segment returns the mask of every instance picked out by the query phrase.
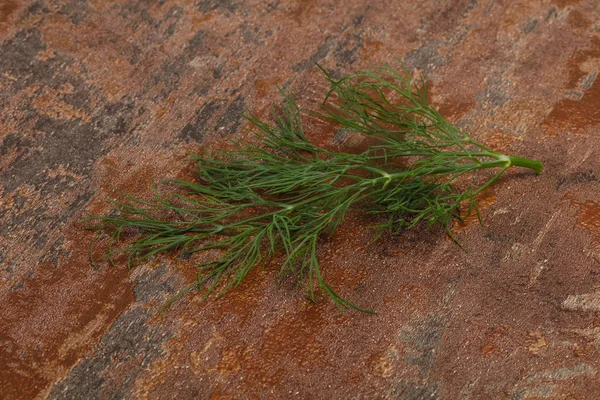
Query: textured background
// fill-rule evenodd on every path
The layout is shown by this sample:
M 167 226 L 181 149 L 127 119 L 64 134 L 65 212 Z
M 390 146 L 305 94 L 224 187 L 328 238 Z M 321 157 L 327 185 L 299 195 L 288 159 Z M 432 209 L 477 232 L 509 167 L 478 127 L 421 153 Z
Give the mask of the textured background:
M 0 0 L 0 399 L 188 398 L 485 399 L 600 399 L 600 78 L 600 6 L 596 0 L 311 1 L 163 0 Z M 440 232 L 419 230 L 365 248 L 371 235 L 366 218 L 352 217 L 336 238 L 324 244 L 320 256 L 327 279 L 345 296 L 380 313 L 376 316 L 338 312 L 328 300 L 312 305 L 290 284 L 277 284 L 277 265 L 251 277 L 241 288 L 219 301 L 202 302 L 190 295 L 159 317 L 154 314 L 166 299 L 195 278 L 193 267 L 161 257 L 130 272 L 123 268 L 90 269 L 87 253 L 92 235 L 76 223 L 91 213 L 110 212 L 111 186 L 145 196 L 154 180 L 191 174 L 184 158 L 186 152 L 220 146 L 243 131 L 243 112 L 265 113 L 270 103 L 280 101 L 274 86 L 285 83 L 296 90 L 302 107 L 314 110 L 325 86 L 314 66 L 316 61 L 338 74 L 390 60 L 396 55 L 431 81 L 432 101 L 446 116 L 476 138 L 498 150 L 544 160 L 546 169 L 540 177 L 519 169 L 509 173 L 481 198 L 484 226 L 470 222 L 454 230 L 470 254 L 464 253 Z M 332 145 L 332 127 L 313 121 L 308 125 L 311 137 Z

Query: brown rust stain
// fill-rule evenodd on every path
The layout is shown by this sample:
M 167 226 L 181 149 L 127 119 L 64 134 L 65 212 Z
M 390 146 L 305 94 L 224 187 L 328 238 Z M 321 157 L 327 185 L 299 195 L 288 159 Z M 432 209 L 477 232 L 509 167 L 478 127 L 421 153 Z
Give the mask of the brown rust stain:
M 463 117 L 475 106 L 475 102 L 464 102 L 462 103 L 451 102 L 440 104 L 437 108 L 440 115 L 441 115 L 445 118 L 452 120 L 459 120 Z M 430 94 L 431 96 L 431 89 Z
M 5 297 L 2 316 L 2 336 L 10 351 L 5 352 L 0 361 L 0 387 L 4 388 L 3 393 L 13 399 L 28 399 L 34 397 L 49 384 L 62 377 L 81 356 L 91 350 L 95 342 L 121 312 L 133 302 L 132 289 L 126 269 L 107 269 L 99 272 L 91 269 L 87 257 L 90 235 L 84 232 L 76 232 L 65 241 L 73 251 L 68 261 L 57 268 L 51 262 L 41 263 L 34 277 L 24 282 L 24 288 L 10 292 Z M 47 330 L 50 325 L 53 329 Z
M 229 394 L 223 392 L 219 389 L 218 389 L 212 393 L 209 398 L 209 400 L 234 400 L 238 398 L 235 395 Z M 250 398 L 254 400 L 255 396 Z
M 590 88 L 584 89 L 582 97 L 578 99 L 564 98 L 557 103 L 541 125 L 550 135 L 555 136 L 563 132 L 569 131 L 575 133 L 582 133 L 592 126 L 597 126 L 600 122 L 600 79 L 596 79 Z M 576 52 L 569 62 L 567 69 L 569 76 L 567 86 L 567 90 L 578 90 L 578 85 L 585 76 L 591 73 L 596 73 L 600 72 L 600 39 L 594 38 L 591 44 L 591 49 Z
M 586 91 L 581 100 L 563 99 L 555 106 L 542 125 L 546 130 L 555 135 L 566 131 L 570 131 L 576 133 L 580 133 L 585 131 L 592 126 L 597 126 L 600 122 L 600 85 L 597 80 L 590 89 Z
M 276 384 L 282 381 L 283 377 L 281 371 L 293 364 L 303 367 L 317 368 L 323 364 L 323 359 L 326 353 L 326 344 L 317 337 L 326 323 L 325 302 L 321 302 L 313 305 L 308 303 L 298 311 L 291 315 L 283 316 L 264 333 L 262 347 L 258 357 L 253 357 L 243 369 L 248 373 L 266 384 Z
M 587 202 L 579 204 L 579 210 L 576 214 L 577 224 L 589 232 L 594 238 L 595 242 L 600 243 L 600 204 L 596 202 L 591 201 L 587 201 Z
M 126 55 L 131 53 L 131 48 L 128 41 L 123 41 L 118 34 L 104 27 L 111 25 L 105 21 L 111 17 L 109 12 L 94 22 L 87 20 L 78 25 L 70 23 L 67 16 L 53 14 L 46 23 L 40 27 L 42 39 L 48 48 L 78 60 L 73 68 L 83 68 L 87 72 L 88 80 L 99 86 L 103 94 L 108 96 L 110 101 L 121 98 L 130 93 L 130 85 L 137 79 L 141 78 L 140 74 L 131 74 L 136 69 L 128 60 Z M 136 36 L 133 31 L 130 36 Z
M 19 7 L 19 3 L 15 1 L 11 0 L 5 0 L 0 3 L 0 24 L 5 23 L 6 23 Z
M 485 141 L 485 145 L 495 151 L 506 153 L 509 153 L 510 147 L 518 138 L 514 135 L 508 134 L 501 132 L 497 131 L 493 131 L 486 137 Z
M 569 14 L 567 20 L 571 26 L 578 28 L 582 28 L 585 29 L 591 26 L 592 23 L 588 17 L 584 14 L 578 10 L 572 10 Z
M 304 22 L 308 17 L 312 11 L 316 4 L 316 0 L 306 0 L 304 1 L 300 1 L 297 6 L 292 9 L 289 13 L 293 20 L 300 24 L 304 23 Z
M 577 5 L 581 3 L 583 1 L 581 0 L 554 0 L 554 5 L 555 3 L 558 7 L 563 8 L 569 6 Z
M 266 97 L 269 93 L 276 85 L 280 85 L 283 81 L 283 78 L 275 77 L 277 78 L 263 79 L 257 79 L 255 82 L 255 88 L 257 96 L 261 99 Z
M 226 348 L 221 351 L 221 358 L 219 363 L 215 369 L 209 369 L 208 372 L 217 372 L 222 375 L 232 375 L 240 372 L 242 360 L 246 358 L 243 347 L 238 345 L 230 348 Z
M 389 345 L 385 350 L 372 355 L 370 358 L 370 369 L 376 374 L 384 378 L 389 378 L 393 375 L 395 368 L 398 364 L 399 353 L 397 348 L 393 345 Z
M 480 212 L 495 203 L 496 199 L 496 195 L 494 190 L 491 186 L 477 196 L 475 200 L 478 206 Z M 470 215 L 464 218 L 464 220 L 456 222 L 452 229 L 453 234 L 457 233 L 479 222 L 478 214 L 473 210 Z
M 375 56 L 380 53 L 381 50 L 384 45 L 385 44 L 381 41 L 373 39 L 366 39 L 364 45 L 362 49 L 362 57 L 363 61 L 367 61 L 372 59 Z
M 503 336 L 505 335 L 506 331 L 506 327 L 502 326 L 489 330 L 486 334 L 486 343 L 482 346 L 480 350 L 482 355 L 489 356 L 500 353 L 501 351 L 500 347 L 497 345 L 497 341 Z
M 98 271 L 91 268 L 88 251 L 93 233 L 84 230 L 82 226 L 71 223 L 64 228 L 65 239 L 61 247 L 65 253 L 58 253 L 57 260 L 39 263 L 33 276 L 23 281 L 20 288 L 7 293 L 3 298 L 4 305 L 0 326 L 0 335 L 10 348 L 0 359 L 0 385 L 3 389 L 2 394 L 8 393 L 9 398 L 22 399 L 33 398 L 50 384 L 62 378 L 83 355 L 90 352 L 96 342 L 108 329 L 117 316 L 134 302 L 133 287 L 127 268 L 102 268 Z M 123 178 L 122 171 L 129 169 L 121 162 L 106 157 L 104 165 L 110 177 L 119 177 L 121 182 L 108 181 L 117 187 L 130 192 L 149 192 L 149 183 L 160 167 L 152 163 L 148 168 L 141 168 Z M 60 165 L 58 168 L 46 171 L 49 177 L 79 181 L 82 177 Z M 110 205 L 104 201 L 96 201 L 89 207 L 87 215 L 105 212 Z
M 192 17 L 192 24 L 195 26 L 201 25 L 202 23 L 210 21 L 215 18 L 215 13 L 208 13 L 206 14 Z
M 222 297 L 218 299 L 210 299 L 215 302 L 215 308 L 216 312 L 214 315 L 219 319 L 226 315 L 234 315 L 238 317 L 241 323 L 245 323 L 254 313 L 258 305 L 259 301 L 264 295 L 264 281 L 267 279 L 273 279 L 273 274 L 267 274 L 263 272 L 259 266 L 255 266 L 248 274 L 242 283 L 237 287 L 232 289 Z M 197 271 L 197 268 L 192 269 Z

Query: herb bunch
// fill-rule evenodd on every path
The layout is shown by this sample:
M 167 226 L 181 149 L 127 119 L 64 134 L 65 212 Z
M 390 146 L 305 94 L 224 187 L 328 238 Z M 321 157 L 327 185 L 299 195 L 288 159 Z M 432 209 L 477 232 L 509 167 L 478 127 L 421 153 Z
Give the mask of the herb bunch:
M 271 122 L 252 115 L 246 117 L 262 144 L 257 146 L 245 141 L 238 142 L 235 149 L 217 154 L 204 153 L 192 156 L 197 167 L 197 181 L 172 180 L 182 191 L 167 196 L 156 190 L 152 202 L 126 195 L 124 202 L 115 202 L 116 212 L 105 216 L 93 216 L 88 221 L 96 222 L 89 228 L 108 234 L 109 248 L 107 256 L 111 263 L 115 255 L 127 254 L 129 267 L 140 263 L 161 252 L 178 251 L 182 256 L 213 249 L 218 251 L 219 256 L 198 266 L 197 281 L 181 293 L 193 288 L 203 290 L 206 296 L 216 290 L 219 296 L 242 282 L 251 269 L 263 265 L 279 253 L 285 258 L 281 266 L 281 275 L 294 274 L 313 301 L 318 288 L 328 295 L 338 307 L 365 311 L 337 293 L 325 280 L 318 261 L 318 246 L 321 239 L 334 233 L 351 208 L 360 208 L 377 216 L 377 237 L 387 231 L 398 232 L 421 223 L 431 226 L 440 224 L 449 232 L 454 218 L 462 219 L 475 211 L 479 217 L 475 197 L 512 166 L 527 167 L 540 174 L 542 162 L 504 155 L 489 149 L 446 121 L 427 101 L 427 87 L 424 82 L 415 82 L 405 69 L 398 71 L 388 66 L 379 66 L 337 80 L 323 69 L 330 86 L 320 116 L 335 121 L 342 129 L 374 137 L 378 143 L 359 154 L 328 150 L 310 143 L 303 131 L 301 114 L 292 95 L 282 91 L 284 102 L 280 110 L 271 112 Z M 487 168 L 497 169 L 496 173 L 479 185 L 469 184 L 463 175 Z M 132 230 L 138 234 L 132 242 L 120 247 L 123 232 Z

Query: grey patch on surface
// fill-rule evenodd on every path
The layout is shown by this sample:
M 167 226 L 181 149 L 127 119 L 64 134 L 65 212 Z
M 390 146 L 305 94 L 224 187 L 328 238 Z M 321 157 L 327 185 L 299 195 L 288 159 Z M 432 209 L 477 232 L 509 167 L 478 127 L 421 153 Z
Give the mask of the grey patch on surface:
M 586 171 L 582 171 L 573 173 L 568 176 L 559 178 L 555 186 L 557 190 L 566 185 L 570 185 L 572 184 L 576 185 L 585 184 L 591 182 L 596 182 L 597 178 L 593 170 L 588 170 Z
M 262 34 L 260 26 L 255 26 L 253 27 L 246 23 L 243 23 L 241 27 L 240 26 L 243 41 L 247 44 L 254 44 L 258 46 L 264 46 L 265 41 L 261 39 Z
M 134 113 L 134 103 L 127 101 L 121 101 L 123 102 L 109 103 L 105 104 L 102 110 L 92 122 L 95 128 L 101 131 L 107 132 L 111 135 L 119 135 L 130 132 L 134 129 L 131 127 Z
M 214 79 L 219 79 L 223 77 L 223 70 L 225 66 L 223 63 L 212 69 L 212 75 Z
M 278 10 L 281 2 L 281 0 L 275 0 L 267 3 L 266 8 L 266 12 L 268 13 L 272 13 L 273 11 Z
M 407 348 L 405 355 L 405 359 L 408 364 L 418 367 L 423 378 L 427 377 L 432 367 L 435 360 L 437 350 L 441 344 L 447 323 L 447 317 L 443 314 L 441 315 L 436 314 L 414 319 L 400 331 L 399 338 L 406 344 Z
M 3 54 L 0 58 L 0 72 L 29 78 L 35 76 L 42 78 L 51 78 L 47 75 L 48 71 L 44 74 L 35 58 L 38 52 L 44 50 L 46 47 L 42 42 L 38 31 L 32 30 L 21 30 L 11 39 L 0 44 L 0 54 Z M 21 82 L 25 87 L 28 82 Z
M 523 31 L 525 34 L 529 34 L 530 33 L 534 30 L 538 23 L 538 21 L 539 20 L 535 19 L 527 23 L 523 29 Z
M 292 67 L 293 72 L 300 72 L 304 71 L 313 67 L 320 61 L 326 57 L 329 53 L 335 41 L 335 39 L 331 36 L 326 38 L 324 42 L 319 46 L 315 53 L 308 58 L 300 62 Z
M 506 244 L 511 245 L 516 242 L 515 241 L 515 240 L 512 236 L 498 233 L 494 231 L 490 231 L 492 232 L 485 233 L 484 236 L 485 238 L 498 243 Z
M 43 115 L 38 118 L 34 129 L 44 134 L 36 136 L 37 140 L 30 149 L 6 168 L 0 174 L 0 179 L 4 184 L 4 189 L 9 192 L 15 190 L 23 181 L 38 188 L 43 188 L 45 193 L 50 190 L 55 192 L 47 175 L 44 171 L 57 168 L 61 165 L 68 165 L 70 170 L 78 174 L 88 175 L 91 171 L 93 162 L 103 153 L 102 143 L 108 133 L 98 131 L 90 124 L 81 124 L 76 120 L 55 120 Z
M 189 41 L 184 51 L 183 56 L 188 59 L 188 61 L 194 57 L 199 54 L 203 54 L 206 48 L 205 45 L 206 37 L 206 33 L 202 30 L 198 30 L 194 35 Z
M 501 77 L 493 77 L 488 79 L 488 84 L 486 88 L 475 96 L 476 100 L 480 103 L 486 104 L 494 108 L 498 108 L 503 106 L 509 99 L 509 98 L 506 92 L 506 84 Z
M 66 257 L 70 256 L 71 252 L 64 248 L 63 245 L 66 237 L 62 236 L 54 242 L 48 251 L 40 258 L 40 262 L 51 261 L 55 266 L 59 266 L 59 256 Z
M 156 28 L 160 26 L 160 22 L 153 17 L 149 7 L 148 2 L 142 1 L 127 1 L 119 7 L 119 16 L 125 21 L 126 25 L 135 29 L 139 27 L 140 25 L 145 24 L 153 28 Z
M 14 38 L 0 44 L 0 72 L 17 76 L 17 80 L 9 84 L 0 98 L 0 106 L 6 106 L 4 99 L 18 96 L 19 92 L 26 90 L 39 81 L 45 86 L 57 88 L 67 85 L 73 88 L 72 93 L 61 94 L 61 100 L 77 109 L 92 115 L 91 122 L 85 123 L 77 117 L 69 120 L 52 118 L 37 111 L 33 104 L 26 103 L 21 106 L 23 112 L 17 116 L 18 133 L 9 133 L 0 144 L 0 154 L 16 153 L 15 159 L 0 172 L 0 180 L 6 193 L 10 193 L 25 182 L 39 191 L 41 204 L 46 204 L 46 199 L 72 190 L 73 179 L 68 177 L 49 178 L 47 171 L 62 166 L 82 177 L 78 183 L 82 185 L 82 193 L 58 215 L 46 216 L 47 207 L 41 206 L 29 213 L 13 217 L 1 224 L 6 229 L 23 224 L 57 226 L 79 211 L 73 206 L 84 204 L 89 198 L 92 189 L 84 184 L 91 173 L 93 162 L 106 152 L 105 141 L 117 133 L 122 133 L 130 120 L 131 108 L 117 102 L 99 110 L 92 109 L 97 91 L 85 83 L 79 75 L 69 73 L 66 67 L 74 62 L 58 54 L 45 62 L 36 58 L 39 52 L 46 49 L 40 38 L 39 32 L 31 30 L 17 32 Z M 104 115 L 107 111 L 114 115 Z
M 32 15 L 44 13 L 45 14 L 50 12 L 43 0 L 36 0 L 24 13 L 24 15 Z
M 70 73 L 67 67 L 74 64 L 73 60 L 58 53 L 50 59 L 44 60 L 36 58 L 39 52 L 46 50 L 45 44 L 41 40 L 38 30 L 30 29 L 17 32 L 13 38 L 0 43 L 0 75 L 10 75 L 17 78 L 4 86 L 0 95 L 0 107 L 6 107 L 6 101 L 25 89 L 31 90 L 31 86 L 36 83 L 41 83 L 40 87 L 47 87 L 55 89 L 59 89 L 65 85 L 73 88 L 72 93 L 62 93 L 61 99 L 76 109 L 91 112 L 91 94 L 96 92 L 77 74 Z M 24 124 L 37 115 L 35 108 L 26 102 L 20 107 L 22 116 L 16 117 Z M 85 71 L 85 66 L 77 65 L 81 68 Z
M 447 61 L 439 52 L 438 49 L 440 45 L 439 41 L 435 40 L 425 44 L 418 49 L 408 52 L 405 57 L 405 62 L 408 67 L 421 70 L 426 72 L 430 72 L 441 66 L 445 65 Z
M 334 51 L 333 50 L 333 55 L 336 61 L 341 64 L 345 65 L 349 65 L 354 63 L 358 60 L 357 53 L 363 48 L 364 44 L 364 40 L 360 34 L 355 34 L 346 39 L 339 42 Z
M 431 13 L 425 17 L 421 18 L 422 29 L 427 32 L 434 35 L 441 33 L 449 33 L 461 27 L 461 20 L 467 16 L 478 4 L 477 0 L 453 0 L 455 1 L 439 2 L 435 12 Z
M 67 376 L 53 387 L 48 397 L 50 399 L 113 399 L 130 398 L 130 392 L 133 387 L 135 380 L 152 362 L 164 354 L 162 344 L 173 336 L 170 331 L 164 332 L 161 325 L 154 327 L 148 324 L 148 320 L 153 316 L 150 310 L 139 307 L 123 313 L 116 319 L 109 332 L 105 334 L 93 355 L 83 359 L 69 372 Z M 117 384 L 109 384 L 106 375 L 106 370 L 112 367 L 121 365 L 126 363 L 130 363 L 126 375 L 120 377 L 121 381 Z
M 239 6 L 238 1 L 234 0 L 203 0 L 198 3 L 197 7 L 201 12 L 206 13 L 220 9 L 223 9 L 230 12 L 234 12 Z
M 169 263 L 162 263 L 154 270 L 147 270 L 145 271 L 134 279 L 135 285 L 133 290 L 136 301 L 144 303 L 173 296 L 177 294 L 177 290 L 175 287 L 175 277 L 170 276 L 167 269 Z
M 354 26 L 358 26 L 362 25 L 363 22 L 365 17 L 364 15 L 358 15 L 352 19 L 352 22 Z
M 565 98 L 578 101 L 582 99 L 583 97 L 583 92 L 582 92 L 578 90 L 570 90 L 565 93 Z
M 440 399 L 440 382 L 433 382 L 422 385 L 411 382 L 400 382 L 396 387 L 392 398 L 399 400 L 435 400 Z
M 474 120 L 469 118 L 461 118 L 460 120 L 455 123 L 456 127 L 463 131 L 466 130 L 474 125 Z
M 164 38 L 170 38 L 174 34 L 177 28 L 181 21 L 181 18 L 185 15 L 185 11 L 183 7 L 179 6 L 172 6 L 166 14 L 161 23 L 169 26 L 165 31 Z
M 558 16 L 558 10 L 556 7 L 552 7 L 547 16 L 545 17 L 545 21 L 548 21 L 552 19 L 556 19 Z
M 588 364 L 581 363 L 571 368 L 560 368 L 553 370 L 544 371 L 536 373 L 530 375 L 526 378 L 526 382 L 552 381 L 557 380 L 564 380 L 582 376 L 596 376 L 596 370 Z
M 212 100 L 204 105 L 200 110 L 198 110 L 192 122 L 186 124 L 179 134 L 178 137 L 188 142 L 193 141 L 201 144 L 204 140 L 204 136 L 203 132 L 205 132 L 209 121 L 213 116 L 221 107 L 224 101 L 222 100 Z
M 18 133 L 12 132 L 0 138 L 0 157 L 4 158 L 8 156 L 11 152 L 19 152 L 16 157 L 15 162 L 22 158 L 23 153 L 18 150 L 29 148 L 32 146 L 32 141 L 28 138 Z
M 335 133 L 332 139 L 332 142 L 336 145 L 340 146 L 346 144 L 347 140 L 356 132 L 352 130 L 347 128 L 341 127 Z
M 570 295 L 563 301 L 562 306 L 563 309 L 572 311 L 596 312 L 600 311 L 600 292 L 596 292 L 594 293 L 588 293 L 576 295 Z
M 227 108 L 224 113 L 218 121 L 216 125 L 217 129 L 221 136 L 227 136 L 231 134 L 236 132 L 240 126 L 242 122 L 243 114 L 245 110 L 245 104 L 244 99 L 241 95 L 236 98 L 230 104 Z
M 73 24 L 78 25 L 85 19 L 89 12 L 89 6 L 88 1 L 76 0 L 68 0 L 60 9 L 59 13 L 67 15 Z
M 160 102 L 169 97 L 171 93 L 179 89 L 181 78 L 185 75 L 186 70 L 190 68 L 189 63 L 198 55 L 203 55 L 207 52 L 206 43 L 206 33 L 202 30 L 198 30 L 188 42 L 181 55 L 167 61 L 162 65 L 152 77 L 153 85 L 160 85 L 159 95 L 156 101 Z
M 586 91 L 592 87 L 597 77 L 598 72 L 594 70 L 594 72 L 589 73 L 583 81 L 579 84 L 580 89 Z

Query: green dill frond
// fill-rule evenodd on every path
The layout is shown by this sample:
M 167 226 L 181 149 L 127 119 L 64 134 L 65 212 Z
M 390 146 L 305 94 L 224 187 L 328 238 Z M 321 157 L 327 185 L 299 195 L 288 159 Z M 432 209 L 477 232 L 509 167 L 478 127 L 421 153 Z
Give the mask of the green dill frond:
M 90 217 L 95 224 L 89 228 L 108 235 L 109 247 L 107 258 L 111 261 L 118 255 L 126 255 L 131 267 L 165 251 L 179 251 L 182 256 L 213 249 L 219 251 L 219 257 L 199 265 L 197 286 L 207 296 L 216 291 L 218 296 L 239 285 L 253 268 L 260 267 L 279 254 L 284 256 L 280 274 L 294 274 L 307 290 L 309 298 L 315 300 L 315 291 L 319 289 L 330 297 L 338 307 L 366 311 L 341 296 L 325 282 L 318 259 L 318 246 L 321 239 L 334 233 L 350 209 L 357 208 L 379 216 L 383 222 L 373 227 L 379 230 L 376 238 L 387 232 L 396 233 L 422 223 L 428 226 L 441 224 L 449 233 L 453 218 L 465 218 L 458 210 L 466 208 L 466 215 L 474 211 L 479 215 L 474 198 L 512 165 L 526 167 L 540 174 L 542 162 L 499 154 L 485 147 L 452 125 L 427 103 L 427 89 L 424 82 L 414 82 L 406 70 L 397 71 L 388 66 L 372 68 L 337 80 L 324 70 L 324 74 L 330 85 L 320 116 L 334 121 L 343 129 L 374 137 L 379 142 L 360 154 L 331 151 L 312 144 L 303 133 L 301 113 L 292 95 L 282 91 L 284 102 L 279 112 L 272 111 L 268 122 L 253 115 L 246 117 L 263 145 L 257 146 L 244 142 L 237 143 L 235 149 L 216 156 L 207 153 L 191 156 L 197 166 L 197 181 L 170 180 L 181 190 L 166 196 L 155 189 L 154 200 L 148 202 L 129 196 L 122 202 L 115 202 L 116 214 Z M 480 186 L 467 186 L 461 177 L 478 169 L 494 168 L 498 172 Z M 121 248 L 124 231 L 134 231 L 138 235 Z

